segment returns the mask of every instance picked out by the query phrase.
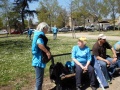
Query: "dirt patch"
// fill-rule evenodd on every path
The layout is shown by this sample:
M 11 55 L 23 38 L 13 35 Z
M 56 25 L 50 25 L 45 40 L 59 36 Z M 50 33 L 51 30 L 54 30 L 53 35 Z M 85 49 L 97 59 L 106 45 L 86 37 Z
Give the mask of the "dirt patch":
M 120 85 L 119 87 L 120 83 L 120 76 L 118 76 L 113 79 L 115 80 L 112 80 L 112 84 L 109 85 L 109 88 L 105 89 L 108 90 L 120 90 Z M 55 88 L 55 84 L 53 82 L 52 84 L 49 78 L 50 77 L 45 77 L 47 78 L 44 78 L 43 86 L 43 90 L 53 90 Z M 23 86 L 20 90 L 35 90 L 35 79 L 33 78 L 31 79 L 29 79 L 29 83 L 25 85 L 24 84 L 24 88 Z M 0 87 L 0 90 L 13 90 L 13 88 L 10 84 L 9 86 L 6 86 Z M 92 88 L 88 87 L 84 90 L 92 90 L 90 89 Z M 103 90 L 100 88 L 96 89 L 99 90 Z

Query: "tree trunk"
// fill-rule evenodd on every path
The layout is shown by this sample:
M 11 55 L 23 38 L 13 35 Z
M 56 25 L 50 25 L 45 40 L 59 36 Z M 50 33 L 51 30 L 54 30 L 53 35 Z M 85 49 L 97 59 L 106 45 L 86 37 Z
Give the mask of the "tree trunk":
M 24 18 L 24 10 L 22 10 L 21 18 L 22 20 L 22 29 L 25 29 Z
M 115 29 L 115 10 L 113 5 L 113 21 L 114 31 Z
M 84 15 L 84 32 L 86 30 L 87 31 L 85 27 L 86 23 L 85 24 L 85 19 L 86 19 Z

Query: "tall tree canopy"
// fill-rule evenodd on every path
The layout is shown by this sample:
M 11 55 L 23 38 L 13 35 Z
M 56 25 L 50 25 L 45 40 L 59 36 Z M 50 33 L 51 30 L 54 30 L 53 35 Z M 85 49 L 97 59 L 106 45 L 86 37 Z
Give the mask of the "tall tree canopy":
M 34 16 L 34 12 L 35 13 L 37 12 L 34 10 L 29 10 L 29 3 L 31 3 L 35 1 L 39 1 L 37 0 L 14 0 L 14 5 L 15 5 L 13 9 L 14 11 L 18 12 L 21 16 L 22 24 L 23 28 L 22 29 L 26 28 L 25 27 L 24 20 L 27 16 Z

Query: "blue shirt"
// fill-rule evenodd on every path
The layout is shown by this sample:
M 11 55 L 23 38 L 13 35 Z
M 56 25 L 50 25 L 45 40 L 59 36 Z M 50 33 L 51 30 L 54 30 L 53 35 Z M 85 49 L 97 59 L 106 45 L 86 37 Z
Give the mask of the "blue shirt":
M 30 29 L 28 31 L 28 35 L 32 35 L 32 31 L 34 30 Z
M 90 49 L 86 46 L 83 48 L 81 48 L 77 45 L 73 47 L 72 52 L 72 58 L 76 59 L 77 60 L 83 65 L 84 65 L 88 62 L 86 61 L 91 61 L 91 54 Z
M 42 63 L 41 58 L 42 60 L 42 51 L 39 49 L 38 44 L 43 44 L 44 46 L 44 42 L 42 38 L 39 38 L 40 33 L 42 35 L 46 35 L 41 31 L 34 31 L 34 34 L 32 44 L 32 56 L 33 54 L 32 62 L 32 66 L 37 66 L 43 68 L 47 67 L 46 66 L 46 64 Z
M 115 44 L 113 47 L 116 51 L 116 45 L 119 44 L 120 46 L 120 41 L 119 41 L 116 43 Z M 118 53 L 120 52 L 115 51 Z
M 55 27 L 54 26 L 52 30 L 53 32 L 54 33 L 56 34 L 58 31 L 59 30 Z

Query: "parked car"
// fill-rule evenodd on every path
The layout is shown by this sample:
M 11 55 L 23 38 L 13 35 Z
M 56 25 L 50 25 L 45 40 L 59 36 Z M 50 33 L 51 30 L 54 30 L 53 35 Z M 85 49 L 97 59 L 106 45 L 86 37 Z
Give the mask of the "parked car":
M 108 30 L 114 30 L 114 26 L 109 26 L 105 29 Z M 118 30 L 117 26 L 116 28 L 115 26 L 115 30 Z
M 0 34 L 8 34 L 7 30 L 3 29 L 4 30 L 0 30 Z
M 60 32 L 66 32 L 70 31 L 70 28 L 66 27 L 64 27 L 57 30 Z
M 23 32 L 23 34 L 27 34 L 28 33 L 28 29 L 25 29 Z M 35 29 L 32 29 L 32 33 L 33 33 Z
M 15 30 L 10 33 L 12 34 L 22 34 L 24 32 L 21 31 Z
M 86 26 L 85 29 L 89 31 L 93 30 L 92 29 L 92 27 L 90 26 Z
M 78 27 L 74 27 L 74 30 L 79 31 L 84 31 L 86 29 L 82 26 L 76 26 Z

